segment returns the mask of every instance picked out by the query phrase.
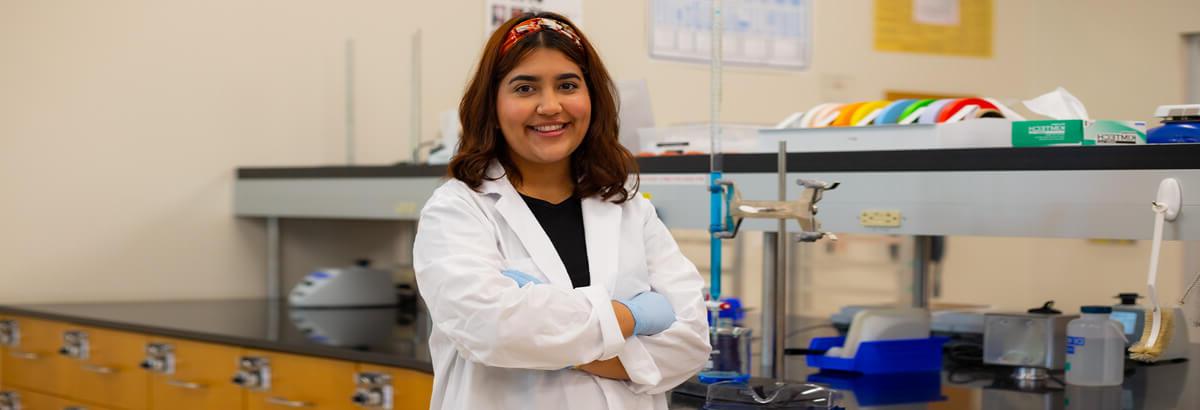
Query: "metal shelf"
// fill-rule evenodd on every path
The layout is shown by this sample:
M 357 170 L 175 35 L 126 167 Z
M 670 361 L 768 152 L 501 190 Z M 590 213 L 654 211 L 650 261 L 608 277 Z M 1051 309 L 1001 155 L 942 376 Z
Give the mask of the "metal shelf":
M 789 179 L 804 178 L 842 182 L 841 188 L 826 193 L 819 216 L 825 230 L 838 233 L 1135 239 L 1149 239 L 1152 233 L 1152 213 L 1149 205 L 1162 178 L 1177 178 L 1184 189 L 1181 217 L 1166 226 L 1164 240 L 1198 240 L 1200 234 L 1200 145 L 1172 146 L 1086 147 L 1031 149 L 966 149 L 915 151 L 811 153 L 789 153 Z M 444 167 L 398 167 L 242 168 L 235 186 L 234 212 L 236 216 L 255 217 L 415 220 L 428 195 L 441 184 Z M 642 191 L 650 194 L 664 222 L 671 228 L 708 229 L 707 157 L 641 158 Z M 737 154 L 725 156 L 726 178 L 733 180 L 748 200 L 777 198 L 773 154 Z M 864 210 L 900 211 L 903 220 L 898 228 L 873 228 L 860 226 L 857 216 Z M 773 231 L 775 222 L 747 220 L 742 229 Z M 799 187 L 790 185 L 789 198 L 799 194 Z

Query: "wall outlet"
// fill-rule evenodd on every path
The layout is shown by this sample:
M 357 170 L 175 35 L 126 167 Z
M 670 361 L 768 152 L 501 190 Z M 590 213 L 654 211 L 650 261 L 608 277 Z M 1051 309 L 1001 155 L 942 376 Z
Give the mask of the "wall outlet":
M 901 226 L 901 212 L 896 210 L 865 210 L 860 213 L 859 220 L 861 225 L 865 227 L 897 227 Z

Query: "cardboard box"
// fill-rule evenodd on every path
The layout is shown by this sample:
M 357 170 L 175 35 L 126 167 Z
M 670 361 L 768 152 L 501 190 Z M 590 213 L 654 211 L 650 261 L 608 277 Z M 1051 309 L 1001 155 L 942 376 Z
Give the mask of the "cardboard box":
M 1146 143 L 1146 123 L 1142 121 L 1087 120 L 1036 120 L 1032 121 L 1013 121 L 1012 126 L 1012 147 L 1068 146 L 1089 145 L 1137 145 Z

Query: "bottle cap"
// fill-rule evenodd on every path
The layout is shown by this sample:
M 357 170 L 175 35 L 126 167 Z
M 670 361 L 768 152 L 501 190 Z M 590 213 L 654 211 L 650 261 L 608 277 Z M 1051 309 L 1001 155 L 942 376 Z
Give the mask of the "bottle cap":
M 1081 312 L 1087 314 L 1109 314 L 1112 312 L 1112 308 L 1109 306 L 1084 306 L 1081 308 Z

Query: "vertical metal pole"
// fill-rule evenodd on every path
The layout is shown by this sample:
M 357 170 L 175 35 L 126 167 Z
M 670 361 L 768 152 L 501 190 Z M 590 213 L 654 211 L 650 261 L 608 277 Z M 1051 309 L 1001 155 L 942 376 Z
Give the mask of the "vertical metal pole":
M 354 165 L 355 161 L 355 147 L 354 86 L 354 39 L 348 38 L 345 43 L 345 108 L 345 121 L 344 125 L 345 129 L 346 147 L 346 165 Z
M 269 217 L 267 220 L 266 232 L 267 236 L 266 275 L 266 295 L 267 299 L 274 300 L 280 298 L 280 252 L 279 221 L 277 217 Z
M 924 235 L 914 236 L 914 254 L 912 264 L 912 306 L 920 308 L 928 308 L 930 304 L 930 277 L 932 262 L 932 237 Z
M 422 93 L 421 84 L 422 80 L 421 61 L 421 31 L 419 28 L 414 34 L 412 38 L 412 48 L 411 65 L 412 75 L 410 89 L 411 87 L 410 132 L 410 146 L 412 149 L 412 163 L 419 163 L 419 149 L 421 142 L 421 115 Z
M 1186 97 L 1185 103 L 1194 104 L 1200 103 L 1200 34 L 1190 34 L 1187 36 L 1188 48 L 1188 66 L 1186 71 L 1189 75 L 1188 95 Z
M 775 333 L 777 332 L 775 318 L 775 312 L 780 306 L 776 299 L 777 295 L 774 288 L 776 281 L 777 270 L 775 266 L 777 259 L 775 255 L 779 236 L 778 232 L 768 232 L 764 231 L 762 247 L 763 253 L 763 279 L 762 284 L 763 292 L 761 336 L 761 361 L 762 377 L 777 379 L 776 363 L 774 354 L 776 341 Z
M 773 288 L 775 294 L 774 301 L 776 305 L 773 313 L 775 326 L 774 339 L 774 349 L 771 353 L 773 357 L 775 374 L 773 379 L 780 380 L 786 379 L 786 361 L 784 354 L 787 332 L 786 326 L 787 312 L 786 294 L 787 286 L 787 253 L 789 241 L 786 219 L 778 219 L 778 234 L 776 242 L 775 282 Z M 787 175 L 786 152 L 786 141 L 780 141 L 777 162 L 778 184 L 778 201 L 787 201 Z

